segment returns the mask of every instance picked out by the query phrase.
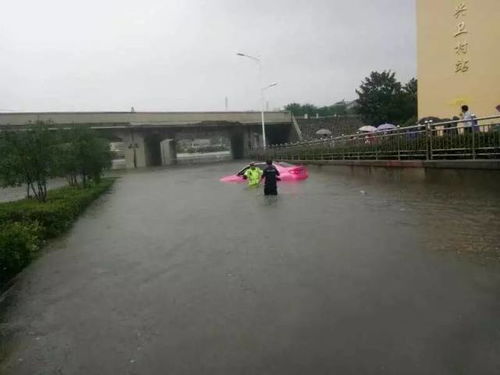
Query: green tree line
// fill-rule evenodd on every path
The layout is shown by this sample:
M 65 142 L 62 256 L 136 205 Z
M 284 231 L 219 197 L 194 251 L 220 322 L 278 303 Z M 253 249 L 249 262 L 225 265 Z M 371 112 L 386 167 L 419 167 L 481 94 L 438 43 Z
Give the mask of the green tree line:
M 26 130 L 0 132 L 0 187 L 26 185 L 27 198 L 34 197 L 37 201 L 45 202 L 47 198 L 47 183 L 49 179 L 56 177 L 66 177 L 71 186 L 87 187 L 90 181 L 99 182 L 101 178 L 103 171 L 111 166 L 111 154 L 108 141 L 97 136 L 96 132 L 88 128 L 74 128 L 67 130 L 51 130 L 45 123 L 36 123 Z
M 291 103 L 285 106 L 285 110 L 292 112 L 295 116 L 299 116 L 301 117 L 307 114 L 310 118 L 317 114 L 322 117 L 331 116 L 338 116 L 353 115 L 357 114 L 355 106 L 351 109 L 346 101 L 342 101 L 328 106 L 323 106 L 319 107 L 312 104 L 308 104 Z
M 413 124 L 417 123 L 417 80 L 413 78 L 404 84 L 397 80 L 394 72 L 389 70 L 381 72 L 373 72 L 363 80 L 360 86 L 356 91 L 358 97 L 353 106 L 343 101 L 328 106 L 318 107 L 312 104 L 307 104 L 291 103 L 285 106 L 285 110 L 292 112 L 296 116 L 303 116 L 306 114 L 311 117 L 317 114 L 320 116 L 349 115 L 357 114 L 361 116 L 364 122 L 375 126 L 385 123 L 390 123 L 402 125 Z

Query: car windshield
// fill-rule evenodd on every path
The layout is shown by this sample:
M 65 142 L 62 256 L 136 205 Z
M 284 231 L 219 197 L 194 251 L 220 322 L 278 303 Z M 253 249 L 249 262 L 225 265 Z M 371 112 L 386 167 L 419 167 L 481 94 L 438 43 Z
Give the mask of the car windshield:
M 295 167 L 295 165 L 285 162 L 278 162 L 277 164 L 285 168 Z

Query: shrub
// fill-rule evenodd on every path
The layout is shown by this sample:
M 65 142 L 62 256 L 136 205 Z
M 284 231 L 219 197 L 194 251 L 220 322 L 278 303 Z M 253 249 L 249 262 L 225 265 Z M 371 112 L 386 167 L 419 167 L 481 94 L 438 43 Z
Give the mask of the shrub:
M 28 265 L 35 256 L 41 245 L 40 232 L 40 226 L 36 223 L 28 223 L 12 222 L 4 224 L 0 228 L 0 283 L 4 282 Z
M 89 128 L 73 128 L 73 129 L 62 131 L 60 137 L 62 142 L 59 146 L 58 168 L 60 174 L 67 176 L 74 186 L 77 181 L 77 176 L 80 176 L 81 183 L 85 188 L 91 179 L 98 182 L 100 181 L 103 171 L 111 167 L 112 154 L 109 148 L 109 143 L 106 139 L 99 138 L 96 132 Z
M 66 187 L 49 191 L 47 196 L 47 200 L 44 204 L 34 200 L 28 199 L 0 204 L 0 223 L 7 222 L 38 223 L 41 228 L 41 235 L 43 239 L 53 238 L 67 230 L 82 211 L 94 200 L 105 191 L 108 190 L 115 180 L 111 179 L 105 179 L 101 182 L 85 189 L 74 187 Z
M 28 199 L 0 204 L 0 285 L 6 281 L 30 263 L 43 242 L 66 231 L 90 203 L 111 187 L 115 179 L 107 178 L 98 183 L 94 183 L 87 188 L 66 187 L 49 191 L 47 195 L 47 201 L 43 203 L 36 200 Z

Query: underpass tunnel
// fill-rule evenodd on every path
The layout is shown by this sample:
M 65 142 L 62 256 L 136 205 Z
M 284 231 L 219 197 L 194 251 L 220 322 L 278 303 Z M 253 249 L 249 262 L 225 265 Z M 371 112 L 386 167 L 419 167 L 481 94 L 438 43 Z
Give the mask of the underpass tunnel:
M 230 140 L 231 152 L 233 159 L 241 159 L 245 158 L 246 154 L 245 145 L 245 139 L 246 133 L 241 129 L 234 129 L 231 133 Z
M 152 133 L 154 134 L 149 134 L 144 137 L 145 155 L 145 162 L 146 166 L 162 166 L 162 161 L 161 142 L 163 141 L 163 137 L 159 134 Z
M 125 164 L 127 168 L 135 168 L 168 165 L 197 161 L 215 160 L 242 159 L 249 157 L 249 151 L 262 147 L 261 125 L 243 126 L 239 124 L 225 124 L 225 127 L 206 126 L 197 128 L 163 130 L 159 129 L 135 129 L 125 132 Z M 289 142 L 291 126 L 285 124 L 281 125 L 266 125 L 267 144 L 278 144 Z
M 122 138 L 115 137 L 109 141 L 109 149 L 111 153 L 112 163 L 112 169 L 117 169 L 126 168 L 126 150 L 127 144 Z
M 291 132 L 292 128 L 291 125 L 285 124 L 281 125 L 270 125 L 266 126 L 266 136 L 268 145 L 273 145 L 282 144 L 290 142 L 291 136 Z
M 171 165 L 176 164 L 177 158 L 176 141 L 172 136 L 167 134 L 154 132 L 155 133 L 147 134 L 144 139 L 145 166 L 154 166 Z

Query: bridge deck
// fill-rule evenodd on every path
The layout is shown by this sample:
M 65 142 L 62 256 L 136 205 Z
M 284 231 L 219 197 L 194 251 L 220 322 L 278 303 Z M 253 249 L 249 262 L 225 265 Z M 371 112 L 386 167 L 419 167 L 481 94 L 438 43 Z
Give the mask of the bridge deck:
M 0 127 L 22 126 L 30 123 L 34 123 L 40 121 L 63 125 L 70 124 L 92 124 L 96 126 L 110 127 L 129 126 L 174 126 L 205 123 L 229 122 L 243 124 L 258 124 L 261 120 L 261 116 L 260 112 L 44 112 L 42 113 L 0 113 Z M 265 112 L 265 116 L 266 124 L 276 124 L 291 123 L 291 114 L 288 112 Z

